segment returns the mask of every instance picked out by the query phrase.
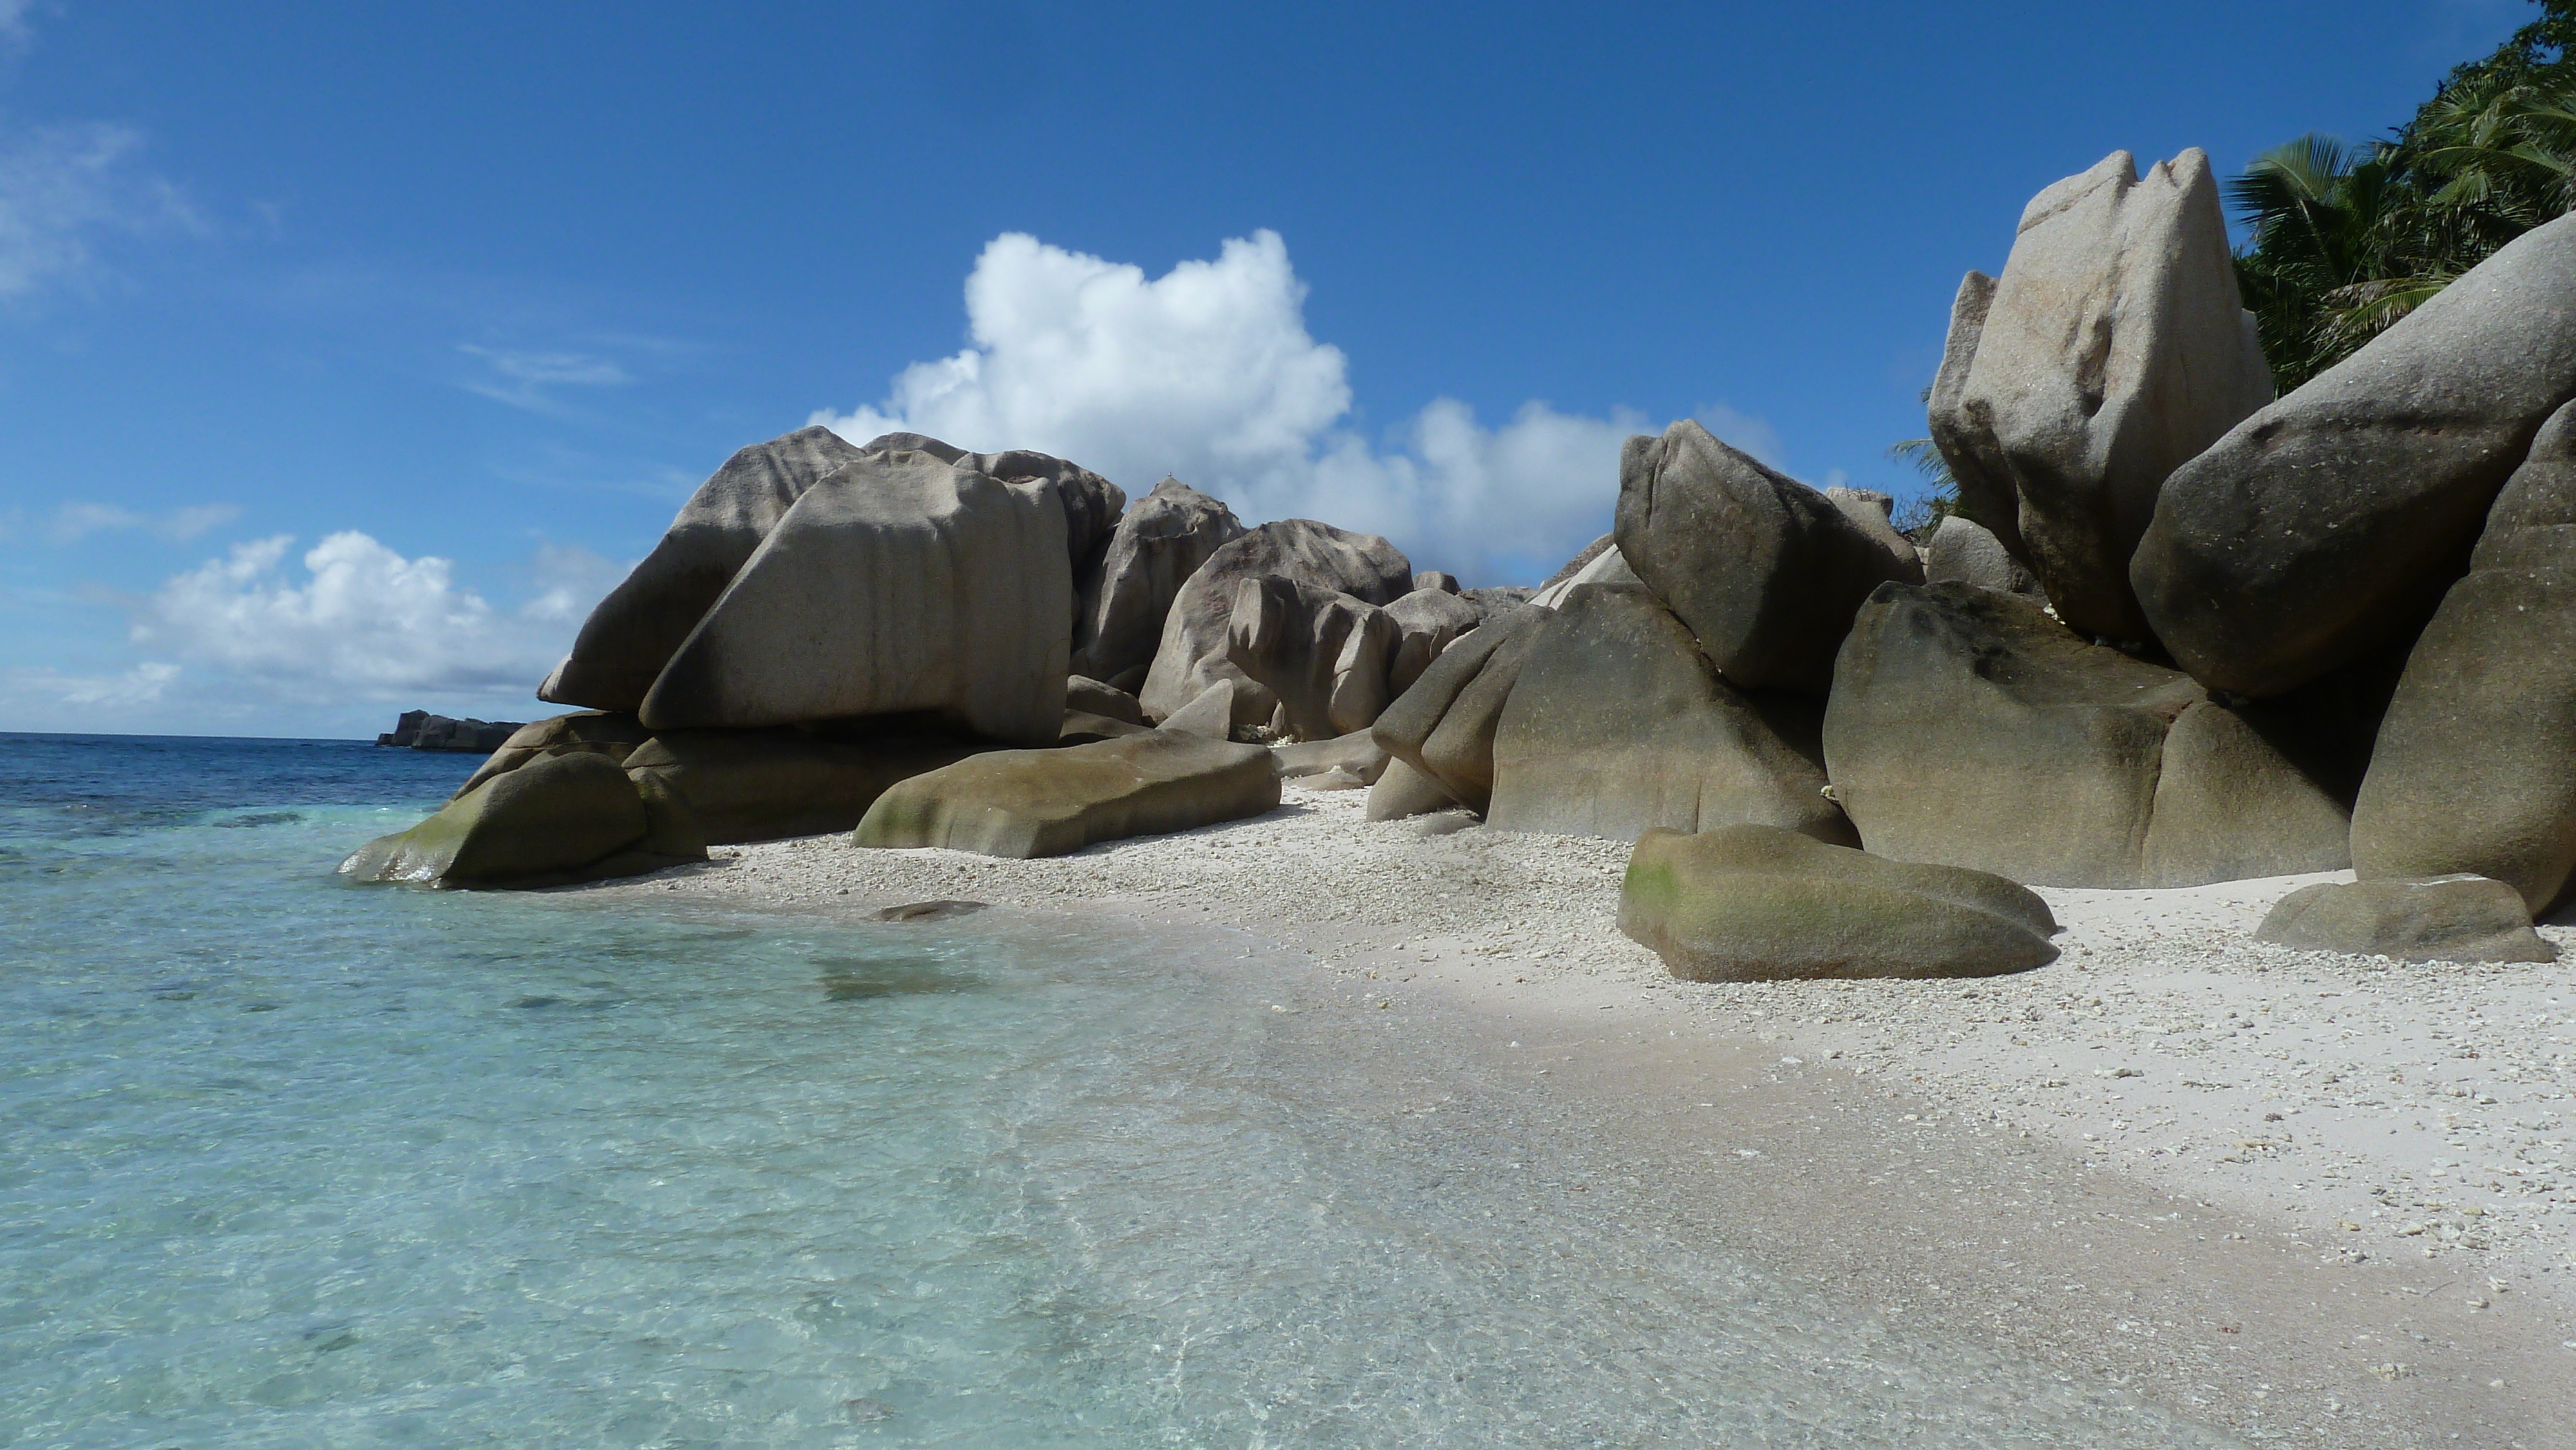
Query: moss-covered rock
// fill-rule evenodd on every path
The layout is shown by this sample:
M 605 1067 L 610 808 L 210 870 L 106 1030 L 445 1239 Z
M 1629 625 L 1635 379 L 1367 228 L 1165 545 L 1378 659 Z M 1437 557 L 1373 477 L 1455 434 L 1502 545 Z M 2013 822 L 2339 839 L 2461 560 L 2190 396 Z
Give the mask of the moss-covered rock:
M 355 880 L 463 887 L 531 887 L 638 874 L 706 855 L 681 814 L 654 811 L 617 763 L 596 753 L 543 757 L 486 781 L 413 828 L 366 843 L 341 864 L 339 872 Z
M 1262 813 L 1277 806 L 1282 791 L 1267 748 L 1163 731 L 1059 749 L 992 751 L 904 781 L 882 794 L 853 832 L 855 845 L 886 848 L 941 847 L 1016 859 L 1065 854 L 1099 841 L 1182 830 Z

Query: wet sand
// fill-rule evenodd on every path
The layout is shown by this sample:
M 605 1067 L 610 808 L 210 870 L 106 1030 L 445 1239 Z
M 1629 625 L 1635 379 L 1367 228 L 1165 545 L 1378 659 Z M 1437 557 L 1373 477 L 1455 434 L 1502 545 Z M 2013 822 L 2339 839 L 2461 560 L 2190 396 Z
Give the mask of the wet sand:
M 1624 1232 L 1641 1219 L 1716 1241 L 1786 1281 L 1951 1341 L 2051 1365 L 2088 1392 L 2136 1397 L 2255 1440 L 2341 1445 L 2576 1446 L 2576 1177 L 2565 1150 L 2576 1109 L 2576 963 L 2464 969 L 2286 951 L 2249 940 L 2264 909 L 2307 877 L 2155 893 L 2044 891 L 2065 926 L 2058 963 L 2015 977 L 1960 983 L 1682 984 L 1612 928 L 1625 845 L 1362 818 L 1361 795 L 1290 783 L 1282 809 L 1258 819 L 1025 863 L 936 851 L 864 851 L 836 836 L 721 850 L 708 866 L 585 889 L 606 898 L 671 891 L 736 903 L 840 912 L 947 897 L 1188 927 L 1203 968 L 1244 973 L 1317 1063 L 1316 1112 L 1368 1117 L 1374 1130 L 1491 1147 L 1482 1157 Z

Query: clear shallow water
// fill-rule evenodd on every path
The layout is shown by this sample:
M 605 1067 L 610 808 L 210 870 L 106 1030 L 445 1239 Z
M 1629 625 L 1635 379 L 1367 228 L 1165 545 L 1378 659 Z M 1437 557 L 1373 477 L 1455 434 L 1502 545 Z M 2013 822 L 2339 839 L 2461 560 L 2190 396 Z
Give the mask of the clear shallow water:
M 1375 1127 L 1319 1090 L 1314 1051 L 1241 980 L 1177 965 L 1171 940 L 993 913 L 929 927 L 345 885 L 330 870 L 350 846 L 429 810 L 476 762 L 344 744 L 0 736 L 0 1411 L 0 1444 L 62 1446 L 636 1445 L 641 1446 L 2153 1445 L 2225 1443 L 2028 1368 L 1897 1337 L 1869 1317 L 1766 1281 L 1714 1246 L 1579 1218 L 1500 1169 L 1509 1143 Z

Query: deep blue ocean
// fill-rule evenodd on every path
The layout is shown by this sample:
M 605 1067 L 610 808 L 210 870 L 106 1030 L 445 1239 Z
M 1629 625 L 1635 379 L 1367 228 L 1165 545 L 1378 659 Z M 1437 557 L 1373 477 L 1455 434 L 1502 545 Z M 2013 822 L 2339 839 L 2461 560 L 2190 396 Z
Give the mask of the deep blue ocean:
M 0 1446 L 2038 1446 L 2226 1443 L 2021 1368 L 1823 1313 L 1724 1252 L 1571 1216 L 1494 1169 L 1511 1144 L 1381 1133 L 1338 1105 L 1256 993 L 1176 960 L 1175 938 L 995 911 L 935 926 L 603 902 L 580 893 L 457 893 L 343 883 L 332 868 L 352 846 L 432 810 L 477 761 L 352 743 L 0 735 Z

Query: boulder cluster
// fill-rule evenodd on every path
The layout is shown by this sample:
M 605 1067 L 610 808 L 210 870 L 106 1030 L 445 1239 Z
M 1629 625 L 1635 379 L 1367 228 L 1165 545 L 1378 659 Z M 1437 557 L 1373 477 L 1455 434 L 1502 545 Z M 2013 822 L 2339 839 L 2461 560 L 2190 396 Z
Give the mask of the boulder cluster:
M 2530 956 L 2530 918 L 2562 904 L 2576 875 L 2576 217 L 2528 232 L 2314 382 L 2278 399 L 2236 284 L 2208 158 L 2195 149 L 2140 175 L 2126 152 L 2042 192 L 2024 213 L 2002 274 L 1963 281 L 1929 402 L 1930 436 L 1960 487 L 1958 512 L 1900 534 L 1885 495 L 1808 487 L 1684 421 L 1623 450 L 1613 528 L 1539 589 L 1464 589 L 1378 538 L 1296 518 L 1248 528 L 1221 502 L 1168 478 L 1140 500 L 1073 462 L 1029 451 L 975 454 L 911 433 L 854 445 L 816 427 L 740 451 L 689 500 L 655 551 L 595 610 L 540 697 L 581 710 L 518 729 L 439 817 L 350 858 L 352 876 L 483 885 L 583 879 L 702 857 L 708 844 L 847 830 L 856 844 L 1038 856 L 1270 810 L 1284 774 L 1368 789 L 1372 820 L 1465 808 L 1495 828 L 1637 840 L 1621 923 L 1685 977 L 1978 974 L 2045 963 L 2056 923 L 2026 887 L 2163 888 L 2354 867 L 2358 886 L 2314 888 L 2268 932 L 2285 941 Z

